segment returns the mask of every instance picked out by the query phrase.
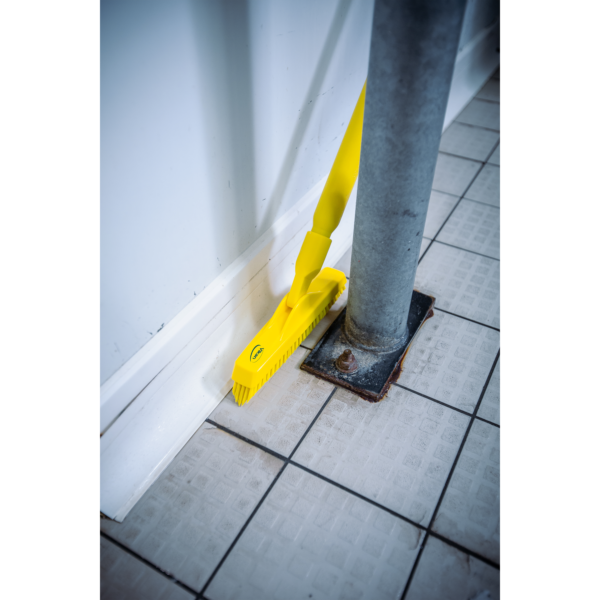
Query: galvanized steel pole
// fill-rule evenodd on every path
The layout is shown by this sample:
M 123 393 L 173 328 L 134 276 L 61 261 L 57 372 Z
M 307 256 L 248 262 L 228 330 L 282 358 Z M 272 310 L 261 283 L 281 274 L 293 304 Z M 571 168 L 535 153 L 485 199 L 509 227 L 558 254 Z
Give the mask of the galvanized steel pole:
M 400 347 L 407 337 L 407 322 L 421 243 L 464 12 L 466 0 L 376 0 L 375 4 L 366 96 L 348 303 L 344 328 L 347 337 L 356 347 L 378 351 L 390 351 Z

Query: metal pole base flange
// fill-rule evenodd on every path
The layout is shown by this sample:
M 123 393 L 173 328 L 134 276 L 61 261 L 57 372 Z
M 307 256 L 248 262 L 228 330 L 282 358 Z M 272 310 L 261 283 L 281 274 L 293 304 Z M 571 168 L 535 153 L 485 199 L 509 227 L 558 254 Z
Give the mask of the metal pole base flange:
M 345 335 L 343 326 L 347 309 L 342 311 L 325 334 L 303 362 L 300 368 L 312 374 L 349 390 L 362 398 L 371 402 L 379 402 L 385 397 L 392 383 L 396 381 L 400 375 L 405 357 L 415 336 L 425 321 L 434 315 L 432 310 L 436 299 L 413 289 L 408 321 L 408 335 L 403 345 L 391 352 L 372 352 L 353 346 Z M 336 367 L 336 361 L 346 349 L 350 349 L 358 364 L 358 369 L 349 373 L 343 372 Z

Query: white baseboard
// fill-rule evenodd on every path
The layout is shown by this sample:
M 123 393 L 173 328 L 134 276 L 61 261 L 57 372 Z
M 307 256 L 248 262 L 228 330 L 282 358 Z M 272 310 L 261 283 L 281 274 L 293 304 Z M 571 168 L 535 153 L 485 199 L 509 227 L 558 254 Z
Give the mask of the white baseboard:
M 469 43 L 465 45 L 457 55 L 443 129 L 445 130 L 477 93 L 497 68 L 499 64 L 500 56 L 497 50 L 500 44 L 500 25 L 497 21 L 477 34 Z
M 296 258 L 305 235 L 312 225 L 312 216 L 325 182 L 325 177 L 250 248 L 139 352 L 102 386 L 101 410 L 104 433 L 101 438 L 101 512 L 120 522 L 232 387 L 231 373 L 235 359 L 254 335 L 266 322 L 291 285 Z M 332 236 L 333 241 L 325 265 L 334 266 L 350 246 L 353 232 L 356 193 L 354 190 L 342 221 Z

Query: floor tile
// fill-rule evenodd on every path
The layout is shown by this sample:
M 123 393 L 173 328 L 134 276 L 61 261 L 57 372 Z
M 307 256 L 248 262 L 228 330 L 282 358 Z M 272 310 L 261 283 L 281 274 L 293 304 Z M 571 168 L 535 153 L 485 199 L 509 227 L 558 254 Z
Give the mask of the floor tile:
M 499 133 L 492 131 L 460 123 L 452 123 L 442 136 L 440 146 L 440 151 L 484 162 L 499 139 Z
M 433 242 L 418 267 L 414 287 L 422 292 L 436 297 L 436 306 L 447 311 L 500 329 L 499 293 L 500 285 L 500 262 L 494 259 L 485 257 L 439 243 Z
M 101 529 L 105 532 L 193 589 L 200 590 L 281 468 L 282 461 L 241 440 L 205 423 L 192 437 L 173 461 L 130 512 L 122 523 L 101 519 Z
M 500 130 L 500 105 L 495 103 L 474 98 L 459 115 L 455 120 L 458 122 L 486 128 L 498 131 Z
M 498 351 L 499 345 L 499 332 L 480 325 L 434 309 L 435 315 L 424 324 L 407 355 L 398 384 L 470 413 L 474 411 Z
M 477 413 L 478 416 L 494 423 L 500 426 L 500 358 L 497 363 Z
M 499 484 L 500 473 L 499 469 L 500 431 L 498 427 L 475 419 L 466 441 L 432 527 L 439 534 L 497 563 L 500 561 Z
M 462 552 L 438 539 L 430 536 L 427 540 L 405 600 L 473 600 L 483 598 L 490 598 L 490 600 L 500 600 L 500 571 Z
M 492 205 L 493 206 L 500 207 L 500 168 L 494 165 L 486 164 L 473 183 L 465 195 L 466 198 Z
M 437 240 L 451 245 L 499 259 L 500 255 L 500 212 L 498 208 L 463 199 L 438 235 Z
M 404 521 L 292 465 L 288 465 L 211 583 L 204 595 L 211 600 L 253 600 L 284 599 L 289 600 L 338 598 L 364 600 L 371 598 L 396 600 L 403 590 L 415 560 L 424 532 Z
M 496 102 L 500 102 L 500 83 L 499 79 L 492 78 L 486 83 L 476 96 L 477 98 Z
M 194 596 L 160 573 L 120 548 L 109 540 L 101 537 L 101 600 L 193 600 Z
M 469 421 L 465 415 L 393 385 L 386 398 L 378 404 L 369 403 L 348 391 L 339 388 L 302 443 L 293 460 L 424 526 L 428 525 Z
M 433 190 L 443 192 L 457 196 L 462 196 L 465 191 L 474 178 L 480 168 L 480 163 L 467 159 L 460 158 L 440 153 L 438 156 L 434 177 L 433 186 Z
M 495 165 L 500 166 L 500 144 L 499 144 L 496 149 L 493 153 L 488 160 L 488 163 L 491 164 Z
M 242 406 L 237 405 L 231 391 L 213 412 L 209 418 L 245 437 L 285 456 L 289 456 L 334 388 L 332 384 L 316 378 L 298 368 L 310 351 L 299 346 L 286 362 L 248 403 Z
M 420 253 L 419 257 L 421 258 L 426 250 L 429 246 L 430 245 L 432 240 L 431 240 L 427 238 L 423 237 L 421 244 Z
M 431 194 L 429 204 L 427 216 L 423 234 L 427 238 L 433 239 L 448 216 L 459 200 L 460 197 L 440 192 L 434 190 Z

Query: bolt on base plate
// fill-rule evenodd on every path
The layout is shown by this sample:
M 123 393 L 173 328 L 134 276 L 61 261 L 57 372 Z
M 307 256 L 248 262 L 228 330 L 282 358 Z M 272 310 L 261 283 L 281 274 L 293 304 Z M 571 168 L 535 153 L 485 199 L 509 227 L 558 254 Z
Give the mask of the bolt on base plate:
M 379 402 L 385 397 L 392 383 L 396 381 L 400 375 L 403 362 L 414 338 L 425 321 L 433 315 L 434 298 L 413 289 L 408 321 L 408 335 L 404 344 L 397 350 L 387 353 L 376 353 L 363 350 L 352 345 L 344 334 L 342 325 L 345 319 L 346 309 L 343 310 L 301 365 L 301 369 L 346 389 L 371 402 Z M 347 374 L 336 367 L 336 361 L 346 349 L 350 349 L 360 368 Z

